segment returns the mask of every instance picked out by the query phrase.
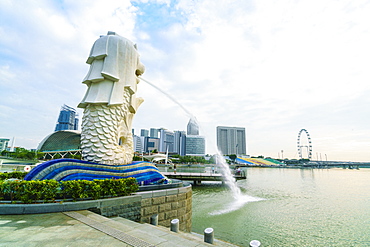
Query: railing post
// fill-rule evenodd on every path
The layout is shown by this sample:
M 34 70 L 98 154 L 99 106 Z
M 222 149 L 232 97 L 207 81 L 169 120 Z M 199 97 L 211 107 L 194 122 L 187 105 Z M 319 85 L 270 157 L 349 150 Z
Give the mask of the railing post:
M 177 233 L 178 231 L 179 233 L 179 219 L 175 219 L 171 220 L 171 225 L 170 230 Z
M 214 240 L 214 232 L 213 228 L 206 228 L 204 231 L 204 242 L 208 243 L 213 244 Z
M 151 216 L 150 220 L 150 224 L 157 226 L 158 224 L 158 214 L 155 214 Z
M 251 247 L 260 247 L 261 245 L 260 241 L 256 240 L 252 240 L 249 245 Z

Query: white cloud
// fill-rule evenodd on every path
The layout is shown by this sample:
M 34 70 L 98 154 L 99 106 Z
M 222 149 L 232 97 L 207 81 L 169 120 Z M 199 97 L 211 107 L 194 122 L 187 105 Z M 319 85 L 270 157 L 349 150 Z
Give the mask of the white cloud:
M 132 5 L 130 1 L 69 1 L 61 2 L 40 1 L 36 4 L 31 1 L 0 1 L 0 65 L 1 85 L 6 91 L 0 93 L 0 107 L 11 113 L 0 120 L 0 130 L 7 129 L 0 135 L 21 136 L 25 139 L 41 139 L 53 129 L 60 106 L 65 103 L 74 107 L 79 103 L 86 89 L 81 81 L 88 69 L 85 61 L 93 42 L 102 34 L 112 30 L 138 43 L 139 51 L 146 68 L 144 77 L 172 95 L 200 121 L 211 147 L 215 142 L 215 129 L 217 125 L 241 126 L 247 128 L 248 150 L 256 155 L 277 156 L 277 152 L 283 148 L 287 157 L 296 155 L 296 140 L 298 131 L 305 127 L 313 137 L 314 149 L 337 159 L 347 159 L 351 156 L 369 160 L 366 138 L 370 139 L 368 108 L 362 106 L 370 103 L 363 99 L 370 91 L 368 63 L 370 56 L 370 27 L 368 15 L 370 8 L 368 1 L 266 1 L 178 1 L 173 7 L 171 1 L 139 1 L 151 6 L 150 11 L 144 11 L 139 4 Z M 140 82 L 138 94 L 146 99 L 134 120 L 134 128 L 165 127 L 169 129 L 186 129 L 188 118 L 181 108 L 145 83 Z M 150 15 L 155 16 L 156 6 L 161 6 L 161 14 L 167 14 L 171 21 L 152 19 Z M 358 155 L 346 155 L 343 150 L 357 150 Z M 352 134 L 351 128 L 356 128 L 359 134 Z M 332 139 L 340 141 L 341 145 L 334 145 Z M 27 120 L 28 129 L 21 128 Z M 37 133 L 29 138 L 29 132 Z
M 369 73 L 365 66 L 369 54 L 365 44 L 369 38 L 367 30 L 369 26 L 364 20 L 367 6 L 348 12 L 348 2 L 318 1 L 308 3 L 285 1 L 256 2 L 251 6 L 236 6 L 236 2 L 229 1 L 221 3 L 203 1 L 199 3 L 180 2 L 177 7 L 184 9 L 184 13 L 188 14 L 188 21 L 182 29 L 178 24 L 175 28 L 165 30 L 166 37 L 177 43 L 186 32 L 194 32 L 193 43 L 182 42 L 182 52 L 170 50 L 175 57 L 167 77 L 174 87 L 165 86 L 175 93 L 177 97 L 195 112 L 198 119 L 203 120 L 213 128 L 219 124 L 225 123 L 235 126 L 244 126 L 252 129 L 262 135 L 250 133 L 249 138 L 259 138 L 262 144 L 259 148 L 268 150 L 267 146 L 277 145 L 274 149 L 279 151 L 278 145 L 285 146 L 289 145 L 285 137 L 299 131 L 303 122 L 299 120 L 303 115 L 307 125 L 320 125 L 320 119 L 315 118 L 315 114 L 324 104 L 335 108 L 357 99 L 370 88 L 365 78 L 369 78 Z M 295 138 L 290 138 L 292 155 L 296 149 Z M 325 108 L 328 114 L 333 109 Z M 276 135 L 276 128 L 281 129 Z M 249 139 L 250 143 L 257 142 Z

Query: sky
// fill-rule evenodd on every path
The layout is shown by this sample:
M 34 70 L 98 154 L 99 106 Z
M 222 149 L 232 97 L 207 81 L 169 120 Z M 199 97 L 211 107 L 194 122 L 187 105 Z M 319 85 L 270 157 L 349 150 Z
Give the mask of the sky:
M 206 137 L 206 153 L 213 154 L 216 150 L 216 126 L 246 127 L 247 153 L 254 156 L 298 158 L 297 140 L 300 129 L 306 129 L 311 137 L 314 160 L 370 161 L 370 1 L 332 0 L 263 0 L 201 0 L 197 1 L 183 0 L 134 1 L 120 0 L 58 0 L 24 0 L 20 1 L 0 0 L 0 138 L 15 138 L 15 145 L 30 149 L 38 146 L 42 139 L 54 131 L 60 108 L 64 104 L 76 108 L 84 96 L 87 86 L 81 83 L 90 66 L 85 63 L 94 41 L 109 31 L 113 31 L 135 42 L 146 70 L 142 77 L 162 90 L 164 94 L 143 81 L 139 83 L 137 94 L 145 100 L 135 116 L 133 123 L 135 134 L 140 135 L 140 129 L 161 128 L 172 130 L 185 130 L 191 114 L 196 117 L 200 125 L 200 134 Z M 301 136 L 301 145 L 307 143 L 305 131 Z M 171 100 L 165 94 L 171 95 L 182 107 Z M 82 110 L 78 109 L 81 119 Z

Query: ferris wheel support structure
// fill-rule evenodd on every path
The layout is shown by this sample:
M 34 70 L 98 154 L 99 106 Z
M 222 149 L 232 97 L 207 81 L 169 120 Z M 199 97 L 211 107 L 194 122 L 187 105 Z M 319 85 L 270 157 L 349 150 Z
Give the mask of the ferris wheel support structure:
M 302 148 L 307 148 L 308 159 L 311 160 L 312 156 L 312 145 L 311 138 L 307 130 L 305 129 L 301 129 L 299 132 L 298 136 L 297 145 L 298 150 L 298 154 L 301 160 L 302 158 L 303 160 L 303 155 Z M 301 140 L 301 136 L 302 132 L 305 132 L 308 140 L 308 144 L 306 145 L 302 145 Z

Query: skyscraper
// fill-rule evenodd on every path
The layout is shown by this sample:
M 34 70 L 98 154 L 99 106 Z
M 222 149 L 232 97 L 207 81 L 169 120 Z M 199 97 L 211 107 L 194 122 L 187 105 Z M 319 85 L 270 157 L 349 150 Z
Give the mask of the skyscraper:
M 0 152 L 4 150 L 7 150 L 8 148 L 8 146 L 10 139 L 6 138 L 0 138 Z
M 133 137 L 134 151 L 134 152 L 141 153 L 144 151 L 144 142 L 143 144 L 144 137 L 138 136 L 134 135 Z
M 148 137 L 149 135 L 149 130 L 145 129 L 141 129 L 141 130 L 140 134 L 141 132 L 140 136 L 144 137 Z
M 178 154 L 182 156 L 184 156 L 186 153 L 186 136 L 185 131 L 174 131 L 174 153 Z
M 56 123 L 55 131 L 66 130 L 78 130 L 78 124 L 79 120 L 78 119 L 78 115 L 75 109 L 66 105 L 63 105 L 61 108 L 57 124 Z
M 162 127 L 159 131 L 160 135 L 159 152 L 163 152 L 164 153 L 168 151 L 170 153 L 172 153 L 174 150 L 174 132 L 172 131 L 167 130 L 163 128 Z
M 246 139 L 245 128 L 239 127 L 233 127 L 217 126 L 217 145 L 218 149 L 222 152 L 222 154 L 228 155 L 233 154 L 241 155 L 239 154 L 246 154 Z
M 158 138 L 159 129 L 154 128 L 150 128 L 150 135 L 149 136 L 153 138 Z
M 187 135 L 199 135 L 199 127 L 196 121 L 196 119 L 192 118 L 191 118 L 188 123 L 187 128 Z
M 205 154 L 205 139 L 203 136 L 195 135 L 187 135 L 186 138 L 186 155 L 197 156 L 204 156 Z
M 159 148 L 160 139 L 159 138 L 149 137 L 144 137 L 144 152 L 150 153 L 151 152 L 155 150 L 158 152 Z

